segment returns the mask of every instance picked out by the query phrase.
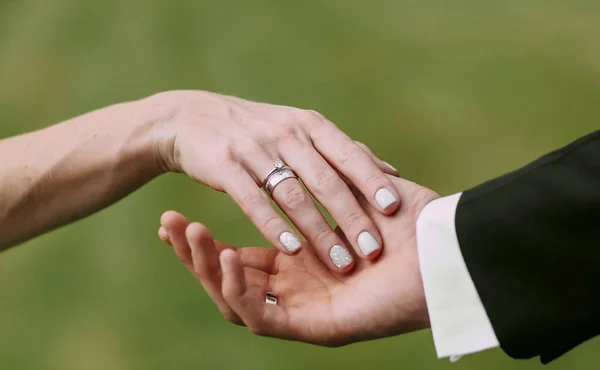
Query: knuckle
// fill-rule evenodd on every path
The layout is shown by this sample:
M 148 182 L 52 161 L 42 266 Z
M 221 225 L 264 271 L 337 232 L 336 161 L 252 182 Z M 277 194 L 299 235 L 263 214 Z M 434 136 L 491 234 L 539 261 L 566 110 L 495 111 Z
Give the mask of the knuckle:
M 389 187 L 387 178 L 383 175 L 375 174 L 371 174 L 369 175 L 368 175 L 365 181 L 365 185 L 370 187 L 373 183 L 376 188 L 379 188 L 383 186 L 388 187 Z
M 320 222 L 316 225 L 315 229 L 314 238 L 317 244 L 321 244 L 322 242 L 326 242 L 330 237 L 332 233 L 332 232 L 330 228 L 327 224 Z
M 359 155 L 364 153 L 364 151 L 359 146 L 354 143 L 353 143 L 346 145 L 342 150 L 341 155 L 341 159 L 340 159 L 342 164 L 346 164 L 354 159 Z
M 240 204 L 243 209 L 247 214 L 254 210 L 257 206 L 261 204 L 262 200 L 262 196 L 264 196 L 264 194 L 258 191 L 254 192 L 251 192 L 244 194 L 240 200 Z
M 326 120 L 325 120 L 324 116 L 317 112 L 318 111 L 307 109 L 309 110 L 299 110 L 297 113 L 297 119 L 303 124 L 313 128 L 320 126 L 324 124 Z
M 310 200 L 307 193 L 301 187 L 297 186 L 293 186 L 288 189 L 286 189 L 283 195 L 283 202 L 286 208 L 293 211 L 301 208 L 307 204 Z
M 273 230 L 277 228 L 280 222 L 280 218 L 277 216 L 273 216 L 275 215 L 268 217 L 263 223 L 264 230 Z
M 326 193 L 341 181 L 340 177 L 334 172 L 325 170 L 317 172 L 316 179 L 316 186 L 319 193 L 324 194 Z
M 358 212 L 349 212 L 344 218 L 345 223 L 348 229 L 349 228 L 353 228 L 358 225 L 362 225 L 365 224 L 364 220 L 366 217 L 362 214 Z
M 277 142 L 282 142 L 287 141 L 297 136 L 295 125 L 291 124 L 287 125 L 280 125 L 274 130 L 273 137 Z
M 236 140 L 238 142 L 232 143 L 233 148 L 239 153 L 243 156 L 251 156 L 256 154 L 260 152 L 262 148 L 261 144 L 256 140 L 252 138 L 244 138 L 246 139 Z

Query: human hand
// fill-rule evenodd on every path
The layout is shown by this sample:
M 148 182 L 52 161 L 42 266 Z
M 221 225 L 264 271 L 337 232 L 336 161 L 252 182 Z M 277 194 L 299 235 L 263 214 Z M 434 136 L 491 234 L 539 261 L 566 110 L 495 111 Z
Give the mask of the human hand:
M 287 223 L 272 207 L 269 199 L 261 189 L 265 176 L 271 171 L 276 160 L 281 159 L 297 173 L 308 190 L 330 213 L 346 236 L 344 241 L 331 228 L 299 181 L 295 179 L 284 181 L 272 192 L 273 199 L 307 240 L 323 263 L 333 271 L 344 272 L 351 270 L 354 264 L 352 253 L 346 252 L 350 245 L 362 259 L 374 259 L 379 255 L 383 242 L 380 233 L 372 220 L 361 207 L 342 178 L 346 178 L 365 196 L 375 213 L 390 215 L 399 207 L 398 192 L 384 173 L 397 174 L 395 169 L 378 159 L 363 145 L 352 140 L 327 119 L 316 112 L 287 107 L 256 103 L 237 98 L 197 91 L 175 91 L 156 95 L 143 101 L 148 111 L 157 112 L 156 147 L 157 157 L 165 171 L 184 172 L 197 181 L 230 195 L 271 244 L 284 253 L 293 254 L 302 245 Z
M 181 215 L 173 211 L 165 213 L 161 219 L 160 238 L 173 246 L 177 255 L 204 287 L 226 319 L 240 325 L 245 325 L 256 334 L 306 342 L 326 346 L 338 346 L 355 342 L 395 335 L 428 327 L 429 323 L 416 249 L 416 220 L 423 207 L 438 196 L 435 192 L 411 182 L 390 176 L 403 203 L 397 214 L 390 216 L 381 215 L 361 196 L 359 201 L 382 233 L 386 247 L 378 261 L 358 260 L 352 273 L 343 275 L 330 270 L 317 257 L 311 248 L 303 248 L 297 256 L 289 256 L 274 249 L 255 247 L 239 248 L 214 240 L 206 227 L 198 223 L 190 223 Z M 265 292 L 275 292 L 279 298 L 277 305 L 265 304 Z M 343 234 L 337 229 L 339 237 L 343 239 Z

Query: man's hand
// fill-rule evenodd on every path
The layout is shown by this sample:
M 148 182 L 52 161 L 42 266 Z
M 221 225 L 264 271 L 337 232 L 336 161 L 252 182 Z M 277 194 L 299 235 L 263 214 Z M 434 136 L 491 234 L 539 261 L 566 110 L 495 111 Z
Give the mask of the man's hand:
M 206 227 L 198 223 L 189 223 L 184 216 L 172 211 L 163 215 L 159 232 L 160 238 L 173 246 L 177 255 L 204 287 L 227 320 L 240 325 L 245 325 L 256 334 L 306 342 L 326 346 L 338 346 L 360 341 L 395 335 L 428 327 L 429 323 L 416 249 L 416 220 L 422 208 L 439 195 L 430 190 L 408 181 L 390 176 L 401 198 L 401 207 L 395 215 L 383 216 L 360 196 L 360 204 L 374 221 L 382 234 L 386 247 L 377 261 L 357 260 L 356 268 L 349 274 L 342 275 L 327 268 L 314 253 L 313 248 L 303 248 L 297 256 L 286 255 L 275 249 L 255 247 L 239 248 L 214 240 Z M 274 292 L 280 298 L 277 305 L 265 304 L 265 292 Z M 343 238 L 343 234 L 337 229 L 337 233 Z

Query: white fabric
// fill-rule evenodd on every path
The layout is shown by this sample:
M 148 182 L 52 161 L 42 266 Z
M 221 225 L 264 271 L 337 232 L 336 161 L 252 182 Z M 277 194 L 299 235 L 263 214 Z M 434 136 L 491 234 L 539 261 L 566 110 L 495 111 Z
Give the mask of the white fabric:
M 417 240 L 419 260 L 434 342 L 438 358 L 450 357 L 455 361 L 463 355 L 474 353 L 499 346 L 497 338 L 465 264 L 458 242 L 455 226 L 455 216 L 458 202 L 462 193 L 440 198 L 427 205 L 422 211 L 417 220 Z

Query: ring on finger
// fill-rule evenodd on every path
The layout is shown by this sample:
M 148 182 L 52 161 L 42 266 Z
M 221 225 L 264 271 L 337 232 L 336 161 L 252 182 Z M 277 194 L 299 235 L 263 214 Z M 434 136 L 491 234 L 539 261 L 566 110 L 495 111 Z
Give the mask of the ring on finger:
M 267 176 L 264 181 L 263 189 L 266 191 L 269 196 L 271 196 L 276 186 L 282 182 L 286 180 L 291 178 L 298 179 L 298 177 L 294 171 L 289 167 L 287 167 L 280 159 L 274 163 L 274 168 Z
M 277 305 L 278 301 L 278 297 L 275 293 L 271 292 L 266 292 L 265 297 L 265 303 L 273 305 Z

